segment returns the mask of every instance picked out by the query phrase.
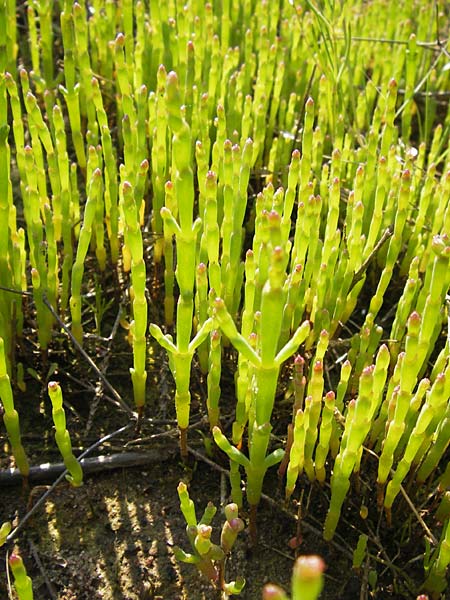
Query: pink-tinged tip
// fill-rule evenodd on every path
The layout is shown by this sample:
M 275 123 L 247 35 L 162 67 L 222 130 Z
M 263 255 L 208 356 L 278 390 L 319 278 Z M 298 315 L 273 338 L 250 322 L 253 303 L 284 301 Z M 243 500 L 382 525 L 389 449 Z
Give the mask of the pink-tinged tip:
M 294 151 L 292 153 L 292 159 L 295 160 L 299 160 L 301 156 L 300 151 L 298 149 L 294 149 Z
M 302 544 L 303 540 L 302 536 L 296 537 L 298 536 L 293 536 L 288 542 L 288 546 L 292 549 L 296 549 Z
M 123 47 L 125 43 L 125 38 L 124 34 L 120 32 L 121 33 L 118 33 L 115 39 L 115 42 L 117 46 L 121 46 Z
M 315 362 L 313 369 L 315 373 L 318 373 L 322 372 L 323 368 L 323 365 L 321 360 L 319 360 Z
M 125 181 L 123 183 L 123 191 L 124 193 L 128 193 L 131 192 L 132 188 L 131 182 Z
M 206 92 L 201 95 L 201 102 L 203 105 L 207 103 L 209 96 Z
M 388 86 L 389 84 L 389 89 L 392 90 L 396 89 L 398 84 L 397 85 L 397 81 L 393 78 L 390 79 Z
M 335 398 L 335 393 L 332 391 L 330 391 L 326 393 L 325 397 L 325 401 L 328 403 L 334 402 Z
M 211 182 L 216 180 L 216 174 L 215 172 L 210 170 L 209 172 L 208 170 L 206 177 L 207 181 Z
M 149 161 L 146 159 L 145 159 L 141 162 L 140 167 L 140 169 L 144 171 L 148 170 L 149 166 Z
M 285 594 L 283 590 L 277 586 L 273 584 L 268 584 L 264 586 L 263 590 L 263 594 L 262 596 L 263 600 L 280 600 L 280 598 L 284 598 Z
M 213 330 L 210 335 L 211 335 L 211 341 L 216 342 L 220 340 L 220 331 L 218 330 Z
M 438 256 L 444 253 L 446 249 L 448 242 L 448 237 L 443 235 L 435 235 L 432 240 L 432 248 L 433 250 Z
M 178 77 L 176 73 L 177 72 L 171 71 L 167 74 L 167 80 L 168 84 L 175 85 L 179 84 L 178 83 Z
M 212 527 L 205 524 L 202 524 L 197 527 L 197 531 L 201 538 L 209 539 L 211 535 L 212 531 Z
M 251 259 L 253 258 L 254 254 L 254 252 L 250 249 L 248 249 L 246 253 L 246 258 Z
M 242 532 L 245 527 L 243 520 L 238 517 L 237 517 L 228 521 L 229 524 L 231 529 L 235 532 Z
M 306 107 L 308 108 L 312 108 L 314 105 L 314 101 L 312 97 L 308 97 L 307 101 L 306 102 Z
M 362 376 L 368 377 L 372 376 L 375 367 L 374 365 L 370 365 L 366 367 L 365 367 L 362 372 Z
M 436 376 L 435 382 L 439 384 L 439 385 L 443 385 L 445 382 L 446 377 L 444 372 L 440 373 Z
M 198 264 L 197 270 L 200 275 L 206 273 L 207 268 L 205 264 L 202 262 Z
M 314 580 L 321 576 L 321 575 L 325 569 L 325 564 L 322 558 L 313 554 L 312 556 L 302 556 L 298 558 L 295 564 L 294 568 L 294 572 L 296 576 L 303 580 Z
M 192 40 L 189 40 L 187 43 L 187 49 L 189 53 L 194 52 L 194 44 Z
M 54 391 L 58 389 L 59 385 L 58 383 L 54 381 L 50 381 L 48 384 L 48 389 Z
M 274 260 L 279 261 L 283 260 L 284 254 L 283 248 L 279 246 L 278 246 L 274 248 L 273 252 L 273 256 Z
M 300 355 L 297 355 L 294 360 L 295 367 L 296 366 L 303 366 L 305 362 L 304 358 Z
M 231 520 L 238 517 L 239 509 L 238 505 L 235 503 L 230 503 L 225 506 L 224 511 L 227 520 Z
M 411 325 L 418 324 L 421 322 L 421 318 L 420 314 L 416 311 L 414 311 L 410 316 L 408 320 Z
M 411 173 L 409 169 L 405 169 L 402 174 L 402 180 L 405 181 L 409 181 L 411 178 Z
M 23 566 L 23 561 L 21 557 L 18 554 L 12 553 L 9 557 L 8 561 L 10 566 L 13 570 L 17 569 Z
M 174 186 L 172 180 L 171 182 L 170 180 L 166 182 L 165 187 L 166 191 L 172 191 Z

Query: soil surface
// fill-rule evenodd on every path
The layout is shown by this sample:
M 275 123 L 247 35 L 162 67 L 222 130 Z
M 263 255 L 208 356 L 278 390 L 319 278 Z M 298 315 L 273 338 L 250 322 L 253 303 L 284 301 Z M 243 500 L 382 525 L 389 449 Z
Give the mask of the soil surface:
M 17 537 L 16 542 L 32 580 L 36 600 L 153 599 L 217 600 L 221 595 L 190 565 L 176 562 L 173 551 L 174 544 L 190 551 L 176 489 L 181 479 L 187 483 L 199 517 L 210 500 L 219 508 L 215 518 L 213 539 L 217 542 L 224 519 L 220 508 L 230 501 L 226 459 L 218 451 L 211 454 L 202 398 L 205 383 L 193 374 L 193 381 L 198 390 L 192 401 L 192 427 L 189 432 L 190 455 L 188 465 L 180 462 L 172 402 L 173 386 L 161 351 L 154 346 L 152 358 L 155 364 L 162 360 L 160 369 L 153 369 L 149 388 L 152 396 L 139 432 L 133 427 L 106 442 L 90 455 L 121 455 L 128 452 L 147 452 L 148 464 L 87 475 L 82 488 L 74 488 L 64 481 L 54 488 Z M 322 528 L 328 506 L 329 489 L 302 479 L 292 500 L 287 506 L 274 468 L 268 475 L 264 488 L 266 493 L 258 511 L 258 545 L 251 548 L 247 530 L 240 535 L 226 566 L 226 580 L 244 576 L 247 584 L 240 597 L 247 600 L 260 598 L 263 585 L 270 581 L 289 589 L 293 564 L 297 554 L 319 554 L 326 562 L 325 588 L 322 598 L 414 598 L 407 585 L 422 580 L 422 549 L 414 545 L 410 554 L 412 562 L 408 569 L 395 564 L 395 545 L 389 539 L 390 533 L 374 505 L 373 492 L 363 480 L 347 504 L 335 538 L 330 545 L 322 540 Z M 78 362 L 71 373 L 53 366 L 51 376 L 62 381 L 68 426 L 76 453 L 127 423 L 128 417 L 112 406 L 98 391 L 94 372 L 81 373 Z M 50 409 L 44 395 L 24 412 L 27 402 L 38 396 L 39 385 L 28 377 L 28 393 L 17 392 L 19 413 L 24 416 L 23 423 L 24 441 L 33 464 L 61 462 L 52 437 Z M 8 519 L 19 521 L 49 487 L 38 483 L 25 490 L 19 485 L 3 486 L 0 502 L 1 521 Z M 371 556 L 359 572 L 352 571 L 352 551 L 361 532 L 369 533 Z M 124 366 L 128 366 L 129 356 L 117 352 L 107 375 L 112 384 L 118 387 L 125 379 Z M 289 412 L 281 394 L 277 407 L 274 432 L 278 437 L 285 429 Z M 402 507 L 405 532 L 411 540 L 420 539 L 420 531 L 410 511 Z M 49 356 L 50 360 L 64 354 L 68 367 L 75 352 L 60 340 L 61 348 Z M 0 578 L 0 598 L 8 598 L 6 577 Z M 365 521 L 358 514 L 362 503 L 369 508 L 369 516 Z M 408 553 L 407 540 L 402 547 L 402 561 Z M 2 454 L 2 467 L 10 466 L 6 454 Z M 287 388 L 289 376 L 288 369 L 284 375 Z M 226 403 L 223 424 L 227 427 Z

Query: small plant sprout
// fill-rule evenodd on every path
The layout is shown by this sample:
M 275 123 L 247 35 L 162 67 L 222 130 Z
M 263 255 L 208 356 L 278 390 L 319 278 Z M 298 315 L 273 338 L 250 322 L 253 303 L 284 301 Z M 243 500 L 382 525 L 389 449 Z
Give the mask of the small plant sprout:
M 19 417 L 14 405 L 13 395 L 10 380 L 7 371 L 5 357 L 4 341 L 0 337 L 0 398 L 4 409 L 3 419 L 11 445 L 11 449 L 15 459 L 17 467 L 20 471 L 23 477 L 27 479 L 29 472 L 29 465 L 27 457 L 21 441 Z
M 325 564 L 321 557 L 313 555 L 309 556 L 302 556 L 298 557 L 294 566 L 292 578 L 292 585 L 291 600 L 318 600 L 323 586 L 323 572 L 325 568 Z M 289 600 L 289 596 L 278 586 L 272 584 L 268 584 L 264 587 L 262 596 L 263 600 Z
M 211 541 L 212 528 L 210 524 L 216 513 L 216 507 L 210 502 L 206 508 L 200 521 L 197 520 L 194 502 L 190 499 L 187 487 L 182 481 L 178 486 L 178 494 L 180 501 L 180 507 L 187 524 L 186 531 L 193 553 L 187 553 L 178 547 L 174 548 L 175 557 L 182 562 L 195 565 L 200 572 L 208 578 L 211 582 L 221 593 L 221 598 L 225 600 L 232 595 L 239 595 L 245 584 L 245 580 L 241 578 L 227 583 L 225 579 L 225 568 L 226 558 L 230 553 L 239 533 L 244 529 L 244 522 L 239 518 L 237 505 L 232 503 L 226 506 L 224 510 L 226 520 L 222 528 L 219 546 Z
M 353 561 L 352 565 L 353 569 L 358 570 L 360 569 L 366 555 L 368 536 L 365 534 L 361 534 L 358 539 L 357 545 L 353 553 Z
M 429 572 L 423 587 L 426 591 L 431 593 L 431 598 L 436 599 L 441 598 L 442 592 L 446 589 L 448 584 L 447 571 L 450 564 L 450 519 L 448 519 L 444 525 L 439 545 L 436 549 L 434 554 Z
M 18 554 L 14 553 L 9 556 L 8 562 L 14 577 L 14 586 L 18 596 L 19 600 L 33 600 L 33 591 L 31 578 L 27 574 L 22 558 Z
M 65 412 L 63 408 L 63 398 L 61 388 L 57 382 L 51 381 L 48 385 L 48 391 L 50 399 L 52 403 L 52 414 L 55 427 L 55 439 L 59 450 L 63 458 L 66 467 L 69 473 L 66 476 L 67 480 L 75 487 L 81 486 L 83 482 L 83 472 L 80 464 L 72 453 L 72 447 L 69 433 L 66 428 L 66 423 Z
M 264 213 L 261 236 L 266 235 L 266 243 L 261 243 L 261 252 L 264 251 L 265 275 L 262 269 L 260 275 L 263 279 L 262 287 L 259 291 L 260 305 L 257 324 L 256 345 L 255 350 L 244 335 L 238 331 L 230 313 L 221 297 L 214 300 L 214 315 L 222 331 L 238 351 L 247 360 L 251 375 L 248 379 L 248 386 L 251 391 L 248 409 L 249 423 L 248 457 L 235 446 L 233 447 L 218 427 L 213 428 L 214 438 L 218 446 L 229 456 L 230 460 L 236 462 L 245 469 L 247 477 L 247 499 L 250 505 L 250 533 L 253 544 L 256 540 L 256 511 L 261 495 L 263 482 L 267 469 L 279 463 L 284 455 L 284 451 L 279 448 L 267 454 L 272 427 L 271 419 L 280 369 L 283 362 L 289 358 L 307 338 L 310 331 L 310 321 L 303 322 L 283 346 L 278 350 L 282 325 L 285 296 L 283 287 L 287 277 L 285 270 L 288 257 L 283 246 L 279 245 L 281 232 L 281 217 L 274 211 Z M 251 332 L 250 339 L 255 337 Z M 252 297 L 255 290 L 251 289 Z
M 99 168 L 95 168 L 92 173 L 89 185 L 89 192 L 84 211 L 83 223 L 81 227 L 75 262 L 72 269 L 72 273 L 70 303 L 70 309 L 72 317 L 72 332 L 76 340 L 81 344 L 83 343 L 83 332 L 81 320 L 82 308 L 82 301 L 81 290 L 86 256 L 91 242 L 92 230 L 94 225 L 97 197 L 101 195 L 103 186 L 102 173 Z
M 191 160 L 191 130 L 180 107 L 181 102 L 178 78 L 174 71 L 167 75 L 166 98 L 168 113 L 168 123 L 172 133 L 172 148 L 173 198 L 172 192 L 168 195 L 177 213 L 178 221 L 170 208 L 166 206 L 161 209 L 164 228 L 175 236 L 177 247 L 177 267 L 175 273 L 180 292 L 177 304 L 177 329 L 176 344 L 170 334 L 164 335 L 159 326 L 152 323 L 150 327 L 150 333 L 169 354 L 169 365 L 176 384 L 175 404 L 180 435 L 180 452 L 183 459 L 187 459 L 187 431 L 189 420 L 191 395 L 190 390 L 190 374 L 192 361 L 195 350 L 204 342 L 212 329 L 214 324 L 212 319 L 208 319 L 201 325 L 191 342 L 194 307 L 194 285 L 195 281 L 197 240 L 201 225 L 201 219 L 193 220 L 194 187 Z
M 133 342 L 133 366 L 130 370 L 133 386 L 135 403 L 140 418 L 145 402 L 145 396 L 147 373 L 145 369 L 146 357 L 147 304 L 145 293 L 146 281 L 146 269 L 144 260 L 142 235 L 139 224 L 139 208 L 142 197 L 136 198 L 130 183 L 126 181 L 123 184 L 123 210 L 125 217 L 125 238 L 131 257 L 131 276 L 133 303 L 133 320 L 130 326 Z

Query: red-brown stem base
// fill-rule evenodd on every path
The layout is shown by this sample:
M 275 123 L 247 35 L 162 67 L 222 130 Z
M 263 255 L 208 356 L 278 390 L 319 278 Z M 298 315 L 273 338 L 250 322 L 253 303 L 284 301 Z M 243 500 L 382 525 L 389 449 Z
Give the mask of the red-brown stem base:
M 137 418 L 135 432 L 137 434 L 141 433 L 140 432 L 141 424 L 144 410 L 144 406 L 138 406 L 137 409 Z
M 377 504 L 379 509 L 381 510 L 383 506 L 384 502 L 384 493 L 385 485 L 383 484 L 377 483 Z
M 254 547 L 257 543 L 257 505 L 250 505 L 249 518 L 249 530 L 250 546 Z
M 180 453 L 181 457 L 183 461 L 183 462 L 187 462 L 188 457 L 187 436 L 187 430 L 188 429 L 184 428 L 185 429 L 179 428 L 179 433 Z
M 385 510 L 386 520 L 389 527 L 393 526 L 392 525 L 392 514 L 391 509 L 390 507 L 386 507 Z

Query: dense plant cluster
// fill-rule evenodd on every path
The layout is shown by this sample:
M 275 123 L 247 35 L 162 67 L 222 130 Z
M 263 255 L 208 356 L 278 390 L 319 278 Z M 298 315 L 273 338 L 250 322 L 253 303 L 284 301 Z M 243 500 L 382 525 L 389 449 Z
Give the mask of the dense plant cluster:
M 139 425 L 153 414 L 146 404 L 150 339 L 165 349 L 174 382 L 174 399 L 182 459 L 187 460 L 193 365 L 203 373 L 207 389 L 206 412 L 215 452 L 228 456 L 232 504 L 227 505 L 221 547 L 210 542 L 212 513 L 198 523 L 184 483 L 178 489 L 194 555 L 178 550 L 178 558 L 197 565 L 225 594 L 240 593 L 244 581 L 225 583 L 224 562 L 247 513 L 251 543 L 257 544 L 257 511 L 268 470 L 278 464 L 287 505 L 307 480 L 329 485 L 329 505 L 322 536 L 332 540 L 345 502 L 362 476 L 376 495 L 387 526 L 396 526 L 395 504 L 408 477 L 410 502 L 425 485 L 431 494 L 424 524 L 431 546 L 422 585 L 436 599 L 445 588 L 450 554 L 449 466 L 450 394 L 449 288 L 450 284 L 449 14 L 444 2 L 396 2 L 396 19 L 387 0 L 342 2 L 304 0 L 187 2 L 142 0 L 0 2 L 0 395 L 10 452 L 25 479 L 30 468 L 12 393 L 23 387 L 23 366 L 15 356 L 31 318 L 43 365 L 62 326 L 82 348 L 93 316 L 98 324 L 105 305 L 92 273 L 113 272 L 119 294 L 127 288 L 129 339 L 133 360 L 130 381 L 135 401 L 112 394 L 119 409 Z M 73 486 L 82 484 L 81 466 L 73 454 L 59 382 L 48 383 L 58 446 Z M 224 348 L 235 364 L 232 426 L 227 429 L 221 421 Z M 281 391 L 292 405 L 283 440 L 273 438 L 274 414 Z M 31 583 L 17 554 L 9 559 L 19 598 L 32 598 Z M 293 591 L 295 597 L 317 597 L 322 585 L 321 564 L 310 596 Z M 359 538 L 356 565 L 364 561 L 368 537 Z M 4 524 L 0 540 L 11 543 L 19 533 Z M 287 597 L 273 586 L 264 597 Z M 96 307 L 85 299 L 96 295 Z

